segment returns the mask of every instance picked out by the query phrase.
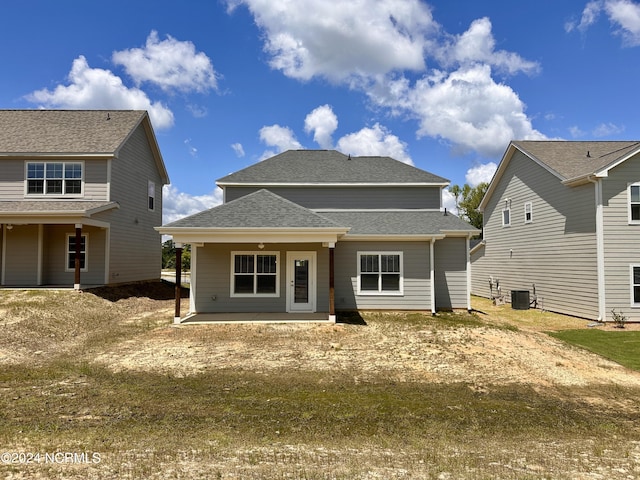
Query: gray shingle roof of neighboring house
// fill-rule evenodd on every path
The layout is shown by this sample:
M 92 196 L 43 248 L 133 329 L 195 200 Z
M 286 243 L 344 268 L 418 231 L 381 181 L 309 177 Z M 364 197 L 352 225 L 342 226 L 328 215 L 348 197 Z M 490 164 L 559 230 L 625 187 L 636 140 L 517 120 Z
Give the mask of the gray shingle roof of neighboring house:
M 436 211 L 425 211 L 417 210 L 415 211 L 340 211 L 322 212 L 322 215 L 340 224 L 351 227 L 347 235 L 403 235 L 407 236 L 416 235 L 438 235 L 445 231 L 457 231 L 473 233 L 477 231 L 474 227 L 454 215 Z
M 234 184 L 331 184 L 374 183 L 387 184 L 391 183 L 448 185 L 449 180 L 388 157 L 370 156 L 352 157 L 333 150 L 289 150 L 219 179 L 217 183 L 221 185 Z
M 90 153 L 98 154 L 115 153 L 146 114 L 146 111 L 94 110 L 0 110 L 0 154 L 51 153 L 55 154 Z
M 566 180 L 577 178 L 591 174 L 603 169 L 640 148 L 640 142 L 634 141 L 513 141 L 513 145 L 549 167 Z
M 73 214 L 80 213 L 89 215 L 95 213 L 113 208 L 118 208 L 118 202 L 82 201 L 66 201 L 0 201 L 0 217 L 3 214 L 9 214 L 13 215 L 22 214 L 26 215 L 31 214 Z
M 327 218 L 308 209 L 281 197 L 265 189 L 261 189 L 250 194 L 210 209 L 173 222 L 163 226 L 163 228 L 290 228 L 341 228 L 342 226 Z

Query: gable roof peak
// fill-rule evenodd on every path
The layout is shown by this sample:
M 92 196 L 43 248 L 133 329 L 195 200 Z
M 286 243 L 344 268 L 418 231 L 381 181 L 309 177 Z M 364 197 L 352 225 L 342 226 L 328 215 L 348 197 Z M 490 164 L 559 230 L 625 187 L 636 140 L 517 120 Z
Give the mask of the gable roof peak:
M 217 180 L 218 185 L 289 185 L 330 184 L 334 185 L 373 184 L 424 184 L 444 186 L 448 184 L 449 180 L 387 156 L 356 156 L 346 155 L 336 150 L 288 150 Z
M 640 149 L 640 142 L 636 141 L 572 141 L 550 140 L 538 141 L 513 141 L 512 145 L 527 155 L 556 172 L 564 180 L 569 180 L 586 176 L 610 167 Z

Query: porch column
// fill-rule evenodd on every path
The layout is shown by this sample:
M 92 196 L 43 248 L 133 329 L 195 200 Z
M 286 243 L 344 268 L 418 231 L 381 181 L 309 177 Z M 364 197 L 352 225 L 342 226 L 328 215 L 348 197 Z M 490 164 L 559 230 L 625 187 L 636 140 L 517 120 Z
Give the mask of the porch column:
M 81 270 L 81 259 L 80 261 L 81 253 L 82 225 L 82 224 L 75 224 L 75 246 L 74 273 L 74 290 L 80 290 Z
M 329 246 L 329 321 L 336 323 L 335 304 L 335 264 L 334 259 L 335 243 L 330 243 Z
M 435 239 L 432 238 L 429 244 L 430 271 L 430 295 L 431 311 L 432 315 L 436 315 L 435 292 L 435 258 L 434 249 Z
M 181 281 L 182 259 L 182 243 L 176 243 L 175 246 L 176 262 L 175 260 L 176 268 L 175 291 L 175 305 L 174 324 L 180 323 L 180 311 L 181 289 Z

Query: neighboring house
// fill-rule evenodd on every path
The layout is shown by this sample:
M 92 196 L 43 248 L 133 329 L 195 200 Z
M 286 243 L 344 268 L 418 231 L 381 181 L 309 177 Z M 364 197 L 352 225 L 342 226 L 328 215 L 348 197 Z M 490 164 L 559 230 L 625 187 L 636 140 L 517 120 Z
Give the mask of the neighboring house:
M 145 111 L 124 111 L 0 110 L 0 286 L 86 286 L 159 279 L 161 268 L 161 238 L 153 228 L 162 224 L 162 188 L 169 180 L 148 115 Z
M 472 293 L 486 297 L 490 296 L 490 278 L 499 282 L 503 293 L 508 297 L 511 290 L 528 290 L 532 296 L 534 286 L 538 306 L 548 310 L 594 320 L 612 321 L 612 310 L 625 315 L 629 320 L 640 321 L 640 181 L 640 142 L 622 141 L 514 141 L 508 147 L 480 207 L 484 214 L 484 241 L 472 249 Z
M 469 238 L 479 232 L 458 217 L 441 210 L 442 189 L 449 183 L 445 179 L 388 157 L 351 157 L 335 151 L 299 151 L 285 152 L 220 179 L 216 182 L 224 190 L 224 204 L 163 226 L 158 231 L 173 238 L 177 245 L 191 244 L 191 277 L 190 314 L 222 312 L 324 313 L 324 319 L 335 320 L 335 310 L 417 310 L 434 312 L 438 309 L 470 308 L 470 285 L 468 247 Z

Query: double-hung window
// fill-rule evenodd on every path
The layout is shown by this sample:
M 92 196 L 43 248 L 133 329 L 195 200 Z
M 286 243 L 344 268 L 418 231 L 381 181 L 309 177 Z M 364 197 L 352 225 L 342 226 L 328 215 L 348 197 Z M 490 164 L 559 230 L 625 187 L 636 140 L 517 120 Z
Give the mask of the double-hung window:
M 26 168 L 26 191 L 27 195 L 82 195 L 82 176 L 83 164 L 75 162 L 28 162 Z
M 403 257 L 402 252 L 358 252 L 358 294 L 363 295 L 403 295 Z
M 524 223 L 532 223 L 532 202 L 525 202 L 524 207 Z
M 631 296 L 631 306 L 636 307 L 640 307 L 640 265 L 630 265 L 630 274 Z
M 154 211 L 155 209 L 155 183 L 152 181 L 148 181 L 148 210 L 150 211 Z
M 628 213 L 629 223 L 640 224 L 640 183 L 636 183 L 634 184 L 630 184 L 628 188 Z
M 66 249 L 66 271 L 75 271 L 76 245 L 76 235 L 75 234 L 67 234 Z M 84 272 L 88 271 L 87 252 L 87 234 L 81 235 L 80 254 L 79 258 L 80 260 L 80 269 Z
M 506 227 L 510 226 L 511 222 L 510 215 L 510 209 L 509 207 L 505 207 L 502 211 L 502 227 Z
M 231 297 L 252 296 L 277 297 L 279 293 L 279 252 L 232 252 L 231 257 L 232 262 L 231 269 Z

